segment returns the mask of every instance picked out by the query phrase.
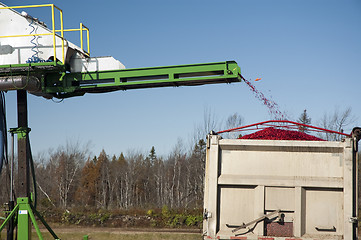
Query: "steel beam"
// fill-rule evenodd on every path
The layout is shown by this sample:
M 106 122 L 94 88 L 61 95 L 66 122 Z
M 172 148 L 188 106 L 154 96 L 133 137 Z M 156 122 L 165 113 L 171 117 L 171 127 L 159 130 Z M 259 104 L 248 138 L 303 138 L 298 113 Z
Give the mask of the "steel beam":
M 68 73 L 50 73 L 45 76 L 42 86 L 42 92 L 58 98 L 64 98 L 83 95 L 86 93 L 99 93 L 124 90 L 165 87 L 194 86 L 208 84 L 239 82 L 241 81 L 240 74 L 240 68 L 235 61 L 225 61 L 227 62 L 209 63 L 182 65 L 144 68 L 111 70 L 91 72 Z
M 27 105 L 27 92 L 24 90 L 18 90 L 17 93 L 18 120 L 18 127 L 17 131 L 18 143 L 18 194 L 19 197 L 30 197 L 29 170 L 29 151 L 27 147 L 27 137 L 29 130 L 28 126 Z
M 18 120 L 17 136 L 18 138 L 18 195 L 20 198 L 29 199 L 30 197 L 30 193 L 29 162 L 29 150 L 27 146 L 28 136 L 29 131 L 28 124 L 27 99 L 27 94 L 26 90 L 18 90 L 17 93 Z M 31 239 L 31 223 L 26 209 L 19 209 L 18 222 L 18 239 Z

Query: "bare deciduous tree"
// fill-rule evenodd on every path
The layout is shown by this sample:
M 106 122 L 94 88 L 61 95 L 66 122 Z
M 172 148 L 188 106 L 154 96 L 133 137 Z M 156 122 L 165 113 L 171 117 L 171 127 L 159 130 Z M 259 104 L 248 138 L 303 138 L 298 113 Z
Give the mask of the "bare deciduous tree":
M 205 107 L 203 113 L 203 121 L 195 127 L 194 133 L 192 141 L 191 146 L 193 146 L 201 139 L 205 139 L 207 134 L 208 134 L 212 131 L 215 131 L 220 128 L 220 123 L 216 115 L 212 109 L 208 107 Z
M 231 114 L 227 119 L 225 123 L 225 129 L 230 129 L 242 126 L 242 125 L 244 121 L 242 116 L 237 113 L 233 113 L 235 114 Z M 240 133 L 238 132 L 229 132 L 224 135 L 225 137 L 233 139 L 238 138 L 238 137 Z
M 323 128 L 339 132 L 351 132 L 353 126 L 350 126 L 356 122 L 354 115 L 353 116 L 351 107 L 349 107 L 344 110 L 340 110 L 336 107 L 333 113 L 325 113 L 321 119 L 319 125 Z M 320 136 L 326 140 L 333 141 L 339 141 L 342 137 L 338 134 L 328 133 L 324 133 Z
M 49 162 L 47 165 L 47 169 L 50 174 L 49 177 L 50 183 L 53 183 L 51 187 L 54 194 L 54 192 L 58 193 L 57 201 L 60 207 L 67 208 L 70 199 L 72 203 L 75 198 L 75 192 L 77 188 L 79 177 L 80 170 L 83 166 L 89 152 L 88 145 L 82 147 L 79 142 L 73 142 L 67 141 L 66 146 L 61 146 L 54 152 L 50 153 L 50 157 Z

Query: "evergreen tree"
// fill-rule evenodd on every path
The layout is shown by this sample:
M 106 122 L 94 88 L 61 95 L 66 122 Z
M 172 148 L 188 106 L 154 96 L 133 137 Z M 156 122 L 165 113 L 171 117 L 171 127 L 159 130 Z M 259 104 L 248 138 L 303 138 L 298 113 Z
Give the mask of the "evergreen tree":
M 308 116 L 306 108 L 303 113 L 300 116 L 297 121 L 297 122 L 302 124 L 309 125 L 311 124 L 311 118 Z M 300 126 L 299 129 L 300 132 L 307 132 L 307 127 L 303 126 Z
M 155 165 L 154 164 L 157 158 L 155 148 L 153 145 L 152 147 L 149 154 L 148 158 L 150 159 L 151 165 Z

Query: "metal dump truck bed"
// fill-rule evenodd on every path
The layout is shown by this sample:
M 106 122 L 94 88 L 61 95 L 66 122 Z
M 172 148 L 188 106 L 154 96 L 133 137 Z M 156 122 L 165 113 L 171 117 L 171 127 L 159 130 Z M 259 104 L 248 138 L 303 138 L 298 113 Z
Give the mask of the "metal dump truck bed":
M 340 142 L 320 141 L 259 140 L 229 139 L 223 139 L 217 135 L 208 135 L 205 181 L 203 239 L 333 239 L 356 239 L 357 221 L 356 215 L 357 203 L 356 199 L 357 191 L 356 139 L 346 138 Z

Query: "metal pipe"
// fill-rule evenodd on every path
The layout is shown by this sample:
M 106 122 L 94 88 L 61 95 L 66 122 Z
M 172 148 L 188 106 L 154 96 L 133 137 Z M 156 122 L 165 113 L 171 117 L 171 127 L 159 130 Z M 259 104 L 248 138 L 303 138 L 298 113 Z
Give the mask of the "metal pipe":
M 55 30 L 55 19 L 54 14 L 55 16 L 54 11 L 54 4 L 51 4 L 52 20 L 52 27 L 53 39 L 54 55 L 54 62 L 58 61 L 56 59 L 56 45 Z
M 14 182 L 13 178 L 14 168 L 14 133 L 11 133 L 11 151 L 10 168 L 10 201 L 14 201 L 13 196 L 14 196 L 13 191 Z
M 63 26 L 63 13 L 61 9 L 60 11 L 60 18 L 61 30 L 62 46 L 62 61 L 65 65 L 65 57 L 64 42 L 64 33 L 63 29 L 64 31 Z
M 14 132 L 10 131 L 11 133 L 11 144 L 10 149 L 11 147 L 10 164 L 10 187 L 9 206 L 9 213 L 13 211 L 14 207 L 14 178 L 14 155 L 15 151 L 14 146 Z M 7 240 L 13 240 L 14 238 L 14 216 L 9 219 L 9 221 L 7 233 Z
M 25 8 L 30 8 L 45 7 L 49 7 L 53 5 L 54 4 L 45 4 L 41 5 L 30 5 L 20 6 L 0 7 L 0 9 L 10 9 Z M 56 5 L 55 7 L 57 8 Z
M 32 76 L 7 76 L 5 77 L 0 77 L 0 91 L 17 90 L 26 90 L 30 92 L 36 92 L 40 90 L 41 88 L 41 84 L 40 80 L 36 77 Z
M 34 36 L 41 36 L 54 35 L 51 33 L 45 33 L 41 34 L 28 34 L 16 35 L 12 35 L 0 36 L 0 38 L 8 38 L 19 37 Z M 57 31 L 59 31 L 58 29 Z
M 87 52 L 89 56 L 90 54 L 90 41 L 89 30 L 87 27 Z
M 83 25 L 84 24 L 80 23 L 80 36 L 81 48 L 83 51 Z
M 240 131 L 243 129 L 247 128 L 264 124 L 273 123 L 286 123 L 293 124 L 299 126 L 303 126 L 305 127 L 314 129 L 330 133 L 333 133 L 343 135 L 350 138 L 351 134 L 348 134 L 335 131 L 318 127 L 304 124 L 287 120 L 267 120 L 269 121 L 265 121 L 258 123 L 252 124 L 240 127 L 230 129 L 222 131 L 217 132 L 217 134 L 234 131 Z

